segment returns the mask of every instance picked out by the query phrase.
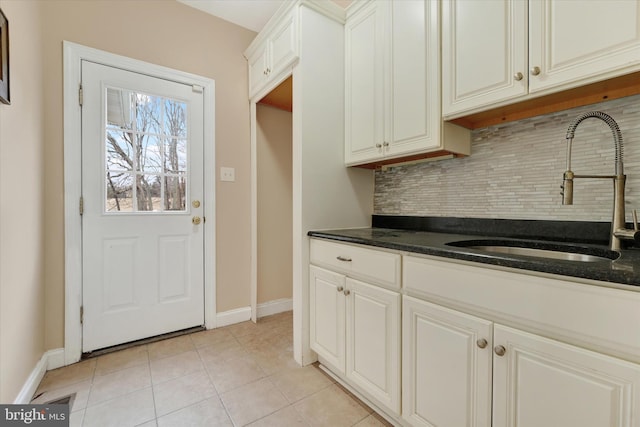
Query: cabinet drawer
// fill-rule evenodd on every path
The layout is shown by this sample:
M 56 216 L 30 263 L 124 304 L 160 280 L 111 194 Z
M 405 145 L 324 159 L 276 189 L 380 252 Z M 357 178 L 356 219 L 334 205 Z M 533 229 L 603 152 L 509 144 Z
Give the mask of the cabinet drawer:
M 397 254 L 355 246 L 331 242 L 322 240 L 312 239 L 310 243 L 310 259 L 312 263 L 336 271 L 342 272 L 354 278 L 360 278 L 370 282 L 393 288 L 400 288 L 401 256 Z

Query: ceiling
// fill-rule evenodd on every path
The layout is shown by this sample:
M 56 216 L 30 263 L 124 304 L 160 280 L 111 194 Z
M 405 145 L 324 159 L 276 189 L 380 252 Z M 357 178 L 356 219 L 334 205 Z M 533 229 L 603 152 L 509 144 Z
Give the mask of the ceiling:
M 256 32 L 260 31 L 275 12 L 286 0 L 177 0 L 180 2 L 220 18 Z
M 182 3 L 218 17 L 222 19 L 256 32 L 260 32 L 269 19 L 273 16 L 276 11 L 283 3 L 293 1 L 291 0 L 176 0 Z M 332 1 L 345 9 L 353 0 L 334 0 Z

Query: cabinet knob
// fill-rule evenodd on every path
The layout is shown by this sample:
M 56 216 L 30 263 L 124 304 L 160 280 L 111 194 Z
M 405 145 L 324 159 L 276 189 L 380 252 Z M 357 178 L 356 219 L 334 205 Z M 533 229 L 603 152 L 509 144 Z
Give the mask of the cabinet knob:
M 522 80 L 524 76 L 523 77 L 523 73 L 519 72 L 518 72 L 514 74 L 514 78 L 516 81 L 520 81 Z
M 499 345 L 495 347 L 494 346 L 494 351 L 496 355 L 501 356 L 503 356 L 506 352 L 505 346 Z
M 343 286 L 339 286 L 337 289 L 337 292 L 343 292 L 344 288 Z
M 384 147 L 388 147 L 389 146 L 389 142 L 384 142 L 383 145 Z
M 375 146 L 377 146 L 375 147 L 379 149 L 382 148 L 382 144 L 378 143 L 377 142 Z
M 483 338 L 482 339 L 478 339 L 476 343 L 479 348 L 484 349 L 488 344 L 487 340 Z
M 531 68 L 530 73 L 535 76 L 539 75 L 541 71 L 540 67 L 536 66 L 535 66 Z
M 350 290 L 346 289 L 348 290 L 344 290 L 344 292 L 343 292 L 345 296 L 351 295 L 350 294 Z

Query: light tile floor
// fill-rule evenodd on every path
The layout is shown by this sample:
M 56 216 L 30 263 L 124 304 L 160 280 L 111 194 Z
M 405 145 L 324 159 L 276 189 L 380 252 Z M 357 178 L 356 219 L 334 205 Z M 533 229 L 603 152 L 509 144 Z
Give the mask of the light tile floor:
M 71 426 L 160 426 L 256 426 L 290 427 L 295 426 L 385 426 L 390 425 L 373 413 L 370 408 L 346 392 L 316 366 L 299 367 L 292 358 L 292 314 L 288 312 L 263 318 L 256 324 L 246 322 L 222 328 L 185 335 L 104 355 L 48 372 L 39 386 L 34 403 L 44 403 L 76 392 L 71 409 Z

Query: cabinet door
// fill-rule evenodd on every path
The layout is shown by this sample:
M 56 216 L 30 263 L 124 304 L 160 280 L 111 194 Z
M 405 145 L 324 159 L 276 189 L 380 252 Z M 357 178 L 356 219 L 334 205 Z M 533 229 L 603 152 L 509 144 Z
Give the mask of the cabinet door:
M 297 30 L 297 22 L 295 12 L 298 8 L 295 8 L 287 17 L 283 18 L 282 22 L 273 32 L 269 40 L 270 46 L 270 54 L 268 70 L 268 75 L 274 77 L 288 66 L 292 64 L 294 60 L 298 57 Z
M 403 417 L 413 426 L 464 427 L 491 427 L 492 322 L 406 296 L 403 299 L 403 375 Z
M 383 153 L 383 64 L 383 48 L 384 18 L 380 11 L 385 2 L 370 2 L 349 18 L 345 26 L 345 158 L 346 164 L 362 163 L 382 157 Z
M 528 91 L 527 53 L 528 49 L 527 24 L 527 2 L 519 0 L 444 0 L 442 4 L 442 83 L 443 113 L 444 117 L 526 95 Z M 572 9 L 579 9 L 573 4 Z
M 640 427 L 640 365 L 635 364 L 499 325 L 494 326 L 494 346 L 503 346 L 506 351 L 503 356 L 494 355 L 493 418 L 493 427 L 579 426 L 584 427 Z
M 391 157 L 419 152 L 432 147 L 439 147 L 441 143 L 439 128 L 441 119 L 440 107 L 439 62 L 440 43 L 439 36 L 439 2 L 420 0 L 402 0 L 404 1 L 383 2 L 384 10 L 392 37 L 386 37 L 385 84 L 386 114 L 384 147 L 386 156 Z
M 347 350 L 347 365 L 346 374 L 347 378 L 395 414 L 400 414 L 400 297 L 398 293 L 347 278 L 345 287 L 350 293 L 346 296 L 347 312 L 347 330 L 346 334 Z
M 343 293 L 345 282 L 345 276 L 310 265 L 310 347 L 328 363 L 339 372 L 344 374 L 345 368 L 345 297 Z
M 252 98 L 266 83 L 268 77 L 267 68 L 268 50 L 267 45 L 265 45 L 250 57 L 248 58 L 249 76 L 249 97 Z
M 563 0 L 538 0 L 529 2 L 530 18 L 530 52 L 529 67 L 540 67 L 540 74 L 530 77 L 529 91 L 534 92 L 562 85 L 568 87 L 581 85 L 628 72 L 637 69 L 640 62 L 640 0 L 591 0 L 579 6 L 575 2 Z

